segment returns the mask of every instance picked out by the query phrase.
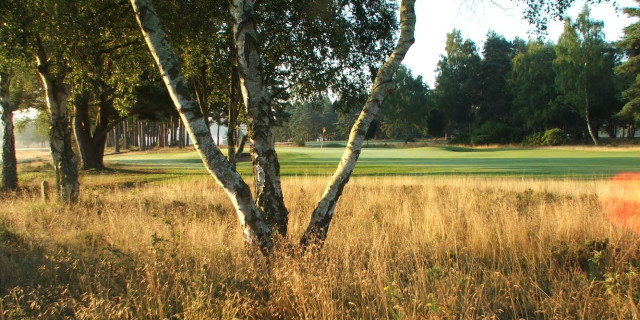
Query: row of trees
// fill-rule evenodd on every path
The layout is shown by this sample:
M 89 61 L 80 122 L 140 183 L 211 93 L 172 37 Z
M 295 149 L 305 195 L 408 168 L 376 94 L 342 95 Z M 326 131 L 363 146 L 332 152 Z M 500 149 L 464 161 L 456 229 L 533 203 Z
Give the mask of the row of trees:
M 247 240 L 267 254 L 273 248 L 274 236 L 287 237 L 288 211 L 284 204 L 275 144 L 275 129 L 285 118 L 282 112 L 292 100 L 316 100 L 328 91 L 336 96 L 335 110 L 349 110 L 352 106 L 363 105 L 349 135 L 349 141 L 338 167 L 313 213 L 301 244 L 321 244 L 326 237 L 338 200 L 353 171 L 366 135 L 384 100 L 395 88 L 392 78 L 413 41 L 415 26 L 415 0 L 401 0 L 399 26 L 394 2 L 381 0 L 349 0 L 310 2 L 282 0 L 255 3 L 251 0 L 216 1 L 194 0 L 156 0 L 156 6 L 149 0 L 114 1 L 102 0 L 7 0 L 0 2 L 0 80 L 2 112 L 5 128 L 12 132 L 11 78 L 29 74 L 39 77 L 50 126 L 49 136 L 58 193 L 66 201 L 73 202 L 79 197 L 78 161 L 72 147 L 72 122 L 80 152 L 87 146 L 103 149 L 107 133 L 129 116 L 148 112 L 148 106 L 158 107 L 169 96 L 206 167 L 229 197 L 235 208 Z M 235 169 L 235 149 L 230 149 L 228 157 L 223 156 L 213 140 L 209 127 L 210 122 L 220 122 L 223 118 L 232 129 L 243 118 L 247 125 L 253 163 L 255 196 Z M 527 18 L 541 22 L 539 12 L 562 12 L 571 1 L 558 6 L 554 1 L 524 1 L 528 5 Z M 15 167 L 15 153 L 3 157 L 3 180 Z M 5 149 L 10 150 L 14 143 L 4 141 Z M 158 79 L 163 81 L 165 89 L 159 90 Z M 157 71 L 149 62 L 149 51 Z M 399 27 L 395 48 L 392 44 Z
M 156 1 L 157 8 L 149 1 L 120 1 L 10 0 L 0 3 L 1 76 L 3 117 L 7 141 L 11 141 L 13 105 L 10 98 L 14 78 L 39 79 L 41 83 L 39 99 L 46 108 L 50 127 L 49 136 L 58 192 L 63 200 L 73 202 L 78 198 L 78 160 L 72 146 L 75 137 L 84 167 L 103 151 L 108 133 L 129 117 L 165 112 L 165 101 L 171 101 L 207 167 L 229 195 L 235 205 L 248 240 L 267 251 L 271 246 L 271 232 L 286 236 L 287 220 L 279 179 L 279 166 L 274 147 L 273 129 L 283 117 L 280 112 L 290 100 L 316 96 L 329 90 L 337 93 L 340 102 L 345 108 L 364 102 L 375 75 L 383 82 L 373 92 L 381 92 L 373 102 L 374 106 L 390 92 L 390 78 L 413 40 L 414 11 L 412 1 L 401 4 L 405 28 L 395 54 L 384 67 L 385 58 L 393 51 L 393 40 L 398 28 L 395 3 L 382 0 L 325 2 L 314 4 L 283 0 L 257 4 L 252 1 Z M 225 121 L 229 127 L 228 144 L 234 147 L 235 129 L 243 118 L 247 125 L 255 174 L 256 200 L 235 170 L 235 148 L 225 159 L 213 142 L 209 128 L 211 123 Z M 3 177 L 15 177 L 14 145 L 4 142 L 5 149 L 14 155 L 3 155 Z M 329 221 L 317 218 L 310 225 L 310 235 L 317 233 Z M 335 207 L 331 205 L 317 212 L 324 215 Z M 16 180 L 6 188 L 16 188 Z M 161 72 L 154 71 L 152 60 Z M 338 184 L 341 189 L 348 177 Z M 165 83 L 159 88 L 158 79 Z M 172 40 L 170 45 L 165 29 Z M 331 195 L 337 198 L 340 192 Z
M 447 35 L 446 52 L 439 61 L 435 89 L 430 89 L 419 76 L 415 77 L 405 68 L 400 68 L 394 79 L 399 88 L 385 102 L 385 107 L 380 116 L 379 136 L 410 141 L 419 137 L 456 136 L 455 142 L 464 143 L 507 143 L 520 142 L 527 136 L 558 127 L 576 139 L 588 139 L 597 145 L 600 132 L 605 132 L 611 137 L 623 136 L 632 137 L 640 122 L 638 78 L 638 24 L 628 27 L 625 39 L 616 44 L 607 43 L 602 32 L 603 23 L 590 19 L 586 6 L 576 20 L 565 19 L 565 29 L 557 43 L 538 41 L 525 42 L 519 39 L 509 41 L 494 32 L 489 32 L 481 52 L 472 41 L 464 39 L 459 31 L 455 30 Z M 326 101 L 319 103 L 297 104 L 292 110 L 293 117 L 285 124 L 282 139 L 317 137 L 323 128 L 330 128 L 326 137 L 345 138 L 342 120 L 346 115 L 337 115 Z M 638 9 L 628 8 L 626 13 L 638 17 Z
M 419 137 L 430 136 L 443 136 L 443 116 L 439 110 L 435 108 L 433 92 L 423 81 L 421 76 L 414 77 L 409 69 L 401 65 L 394 77 L 394 82 L 398 88 L 384 101 L 384 106 L 377 119 L 373 121 L 371 126 L 367 133 L 367 138 L 389 138 L 402 140 L 407 142 Z M 280 141 L 311 141 L 319 139 L 332 140 L 344 140 L 348 138 L 351 126 L 358 116 L 358 112 L 351 110 L 342 111 L 336 110 L 335 105 L 329 98 L 325 97 L 323 99 L 309 102 L 297 102 L 287 109 L 291 116 L 282 125 L 276 129 L 276 138 Z

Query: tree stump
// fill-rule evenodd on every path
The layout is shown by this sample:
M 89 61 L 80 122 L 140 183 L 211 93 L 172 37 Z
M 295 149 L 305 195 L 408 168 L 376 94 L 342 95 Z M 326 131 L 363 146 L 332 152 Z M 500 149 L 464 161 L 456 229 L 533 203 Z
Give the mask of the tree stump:
M 49 185 L 47 181 L 42 181 L 41 186 L 41 198 L 44 203 L 48 202 L 48 197 Z

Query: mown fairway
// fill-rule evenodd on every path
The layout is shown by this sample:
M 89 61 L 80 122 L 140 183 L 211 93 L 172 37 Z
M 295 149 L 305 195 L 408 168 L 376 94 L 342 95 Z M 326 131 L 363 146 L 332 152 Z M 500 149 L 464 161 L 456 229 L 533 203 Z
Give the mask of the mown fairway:
M 515 149 L 444 147 L 425 147 L 421 148 L 368 148 L 363 150 L 354 174 L 358 176 L 385 175 L 445 175 L 458 174 L 467 175 L 522 176 L 558 178 L 595 178 L 608 177 L 618 172 L 640 170 L 640 149 L 547 148 L 543 149 Z M 343 148 L 320 148 L 316 146 L 303 148 L 295 147 L 283 147 L 278 149 L 283 176 L 320 176 L 332 174 L 342 153 Z M 197 170 L 203 168 L 201 161 L 196 152 L 158 152 L 149 153 L 131 153 L 107 156 L 107 165 L 123 166 L 131 168 Z M 251 173 L 250 163 L 239 164 L 239 171 L 244 174 Z

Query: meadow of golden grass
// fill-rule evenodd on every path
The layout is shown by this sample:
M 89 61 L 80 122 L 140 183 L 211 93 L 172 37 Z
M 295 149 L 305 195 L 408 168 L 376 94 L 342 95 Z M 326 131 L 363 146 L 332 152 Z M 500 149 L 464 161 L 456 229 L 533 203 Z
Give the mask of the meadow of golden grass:
M 79 204 L 42 203 L 36 190 L 3 196 L 0 211 L 0 319 L 33 318 L 131 319 L 582 319 L 638 319 L 640 272 L 640 236 L 612 225 L 602 214 L 599 196 L 605 182 L 590 180 L 538 180 L 507 178 L 451 177 L 397 177 L 355 178 L 346 188 L 322 251 L 302 257 L 287 250 L 277 250 L 269 261 L 247 252 L 238 221 L 226 196 L 209 176 L 184 178 L 146 184 L 110 184 L 108 175 L 85 178 Z M 296 244 L 322 191 L 326 178 L 284 178 L 285 198 L 291 213 L 289 242 Z

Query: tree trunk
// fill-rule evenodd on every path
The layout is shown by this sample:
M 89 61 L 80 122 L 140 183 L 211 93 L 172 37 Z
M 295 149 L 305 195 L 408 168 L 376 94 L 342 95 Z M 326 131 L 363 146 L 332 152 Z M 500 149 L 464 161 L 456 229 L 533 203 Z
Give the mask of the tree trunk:
M 0 72 L 0 106 L 2 114 L 1 119 L 4 127 L 3 138 L 2 163 L 2 190 L 16 190 L 18 187 L 17 162 L 15 146 L 15 142 L 13 116 L 13 108 L 10 99 L 10 84 L 11 76 L 9 72 Z
M 146 149 L 146 145 L 144 131 L 144 125 L 143 121 L 138 121 L 138 139 L 139 147 L 140 151 L 144 151 Z
M 586 99 L 585 115 L 588 132 L 595 146 L 598 146 L 598 140 L 597 135 L 594 131 L 591 124 L 590 118 L 588 96 Z
M 254 21 L 254 0 L 233 0 L 229 7 L 234 20 L 233 28 L 235 48 L 237 57 L 239 78 L 248 120 L 248 134 L 250 142 L 257 199 L 256 204 L 264 213 L 268 225 L 281 236 L 287 237 L 288 211 L 284 203 L 280 177 L 280 167 L 275 148 L 275 136 L 273 130 L 273 114 L 270 104 L 271 100 L 264 84 L 264 78 L 258 45 L 259 44 Z
M 208 67 L 204 66 L 200 68 L 199 80 L 194 81 L 193 86 L 195 94 L 196 101 L 200 108 L 201 112 L 204 116 L 205 123 L 207 124 L 207 127 L 210 127 L 209 114 L 209 108 L 207 86 L 208 88 L 207 75 L 207 68 Z
M 416 19 L 414 6 L 416 0 L 403 0 L 400 7 L 401 27 L 401 33 L 395 49 L 385 63 L 379 70 L 367 101 L 362 110 L 351 131 L 347 145 L 337 169 L 327 186 L 322 197 L 313 213 L 308 227 L 301 240 L 301 245 L 305 248 L 313 244 L 321 247 L 326 237 L 338 200 L 354 169 L 362 148 L 365 135 L 371 123 L 378 112 L 383 101 L 395 88 L 392 78 L 410 47 L 414 42 L 415 23 Z
M 598 142 L 597 133 L 593 130 L 590 119 L 590 105 L 588 85 L 588 76 L 587 72 L 588 62 L 589 61 L 585 62 L 584 75 L 585 78 L 584 81 L 585 107 L 585 118 L 588 132 L 595 146 L 598 146 Z
M 188 132 L 194 139 L 196 149 L 201 157 L 206 168 L 228 195 L 234 206 L 243 229 L 246 240 L 250 243 L 256 244 L 262 249 L 263 253 L 270 252 L 272 246 L 270 230 L 252 199 L 250 188 L 233 168 L 215 144 L 198 106 L 187 86 L 179 65 L 178 59 L 175 55 L 170 46 L 151 1 L 152 0 L 131 0 L 132 7 L 144 38 L 156 63 L 177 110 L 187 127 Z
M 45 93 L 46 102 L 50 115 L 50 148 L 56 175 L 56 187 L 58 194 L 63 201 L 72 202 L 76 202 L 79 195 L 78 170 L 78 159 L 72 149 L 71 128 L 69 118 L 69 114 L 67 106 L 68 88 L 63 82 L 63 77 L 55 77 L 50 71 L 49 62 L 43 47 L 39 44 L 38 52 L 36 57 L 38 65 L 37 69 L 42 82 Z
M 122 124 L 120 123 L 116 125 L 114 129 L 114 152 L 116 153 L 120 153 L 120 142 L 121 128 Z
M 228 120 L 227 141 L 228 159 L 233 167 L 236 168 L 236 135 L 238 115 L 242 104 L 242 95 L 240 89 L 240 82 L 237 67 L 233 60 L 231 69 L 230 86 L 230 90 L 228 106 Z M 233 54 L 234 60 L 238 60 L 235 54 Z
M 185 147 L 184 131 L 184 127 L 182 121 L 183 120 L 178 120 L 178 145 L 180 149 Z
M 74 120 L 74 128 L 76 139 L 80 153 L 82 162 L 81 169 L 85 170 L 92 169 L 101 170 L 105 169 L 103 161 L 107 134 L 113 126 L 109 126 L 109 115 L 112 110 L 111 102 L 107 95 L 103 93 L 100 98 L 100 107 L 93 132 L 91 130 L 91 124 L 89 114 L 89 94 L 85 92 L 77 95 L 74 102 L 76 113 Z
M 131 130 L 130 125 L 131 121 L 129 120 L 128 120 L 123 123 L 124 143 L 124 148 L 128 150 L 130 149 L 130 132 Z
M 238 146 L 234 161 L 237 162 L 237 158 L 244 152 L 244 148 L 248 139 L 248 135 L 242 135 L 241 139 L 240 137 L 240 142 L 238 145 Z
M 217 137 L 216 146 L 219 147 L 220 145 L 220 130 L 221 122 L 219 119 L 217 122 Z

